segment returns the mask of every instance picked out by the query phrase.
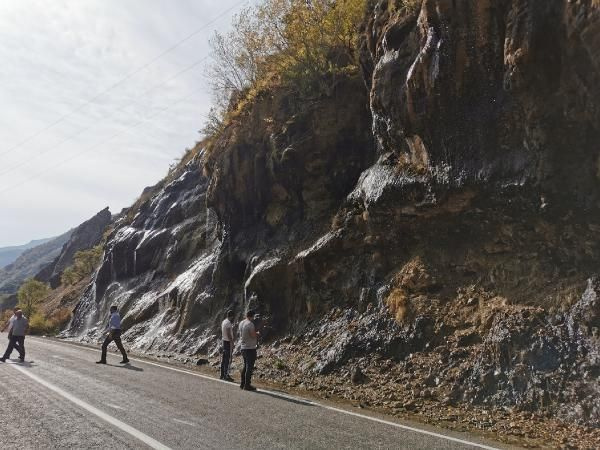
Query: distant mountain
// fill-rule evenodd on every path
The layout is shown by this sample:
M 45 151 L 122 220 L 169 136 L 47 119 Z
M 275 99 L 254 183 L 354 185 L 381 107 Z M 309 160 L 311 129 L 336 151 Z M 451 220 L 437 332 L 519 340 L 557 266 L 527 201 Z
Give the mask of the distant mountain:
M 21 252 L 13 262 L 0 269 L 0 294 L 14 294 L 18 289 L 24 280 L 35 275 L 45 266 L 51 263 L 60 253 L 63 246 L 69 239 L 72 233 L 72 229 L 66 233 L 53 239 L 45 241 L 41 244 L 25 250 Z
M 21 254 L 27 250 L 38 246 L 48 242 L 56 238 L 49 238 L 45 239 L 33 240 L 25 245 L 4 247 L 0 248 L 0 269 L 14 262 Z
M 60 284 L 63 271 L 68 267 L 73 264 L 75 252 L 89 249 L 99 244 L 102 240 L 105 231 L 112 220 L 112 215 L 107 207 L 88 220 L 83 223 L 73 230 L 67 242 L 65 242 L 56 258 L 42 268 L 35 276 L 36 279 L 50 284 L 53 289 L 57 288 Z

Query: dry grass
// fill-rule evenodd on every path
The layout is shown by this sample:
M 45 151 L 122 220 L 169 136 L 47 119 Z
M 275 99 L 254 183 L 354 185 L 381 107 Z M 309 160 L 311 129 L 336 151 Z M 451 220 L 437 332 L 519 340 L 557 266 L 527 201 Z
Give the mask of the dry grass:
M 391 282 L 392 288 L 386 299 L 386 304 L 393 315 L 398 322 L 403 322 L 407 318 L 410 311 L 410 305 L 411 299 L 423 298 L 423 294 L 427 292 L 435 282 L 420 257 L 415 257 L 406 263 L 396 275 L 392 278 Z
M 34 335 L 51 334 L 56 334 L 67 324 L 71 317 L 71 310 L 68 308 L 60 308 L 51 314 L 49 317 L 45 316 L 43 312 L 35 312 L 30 319 L 30 333 Z
M 394 288 L 388 295 L 386 299 L 386 304 L 395 318 L 399 322 L 403 322 L 407 315 L 409 305 L 408 303 L 409 301 L 408 296 L 405 290 L 401 288 Z

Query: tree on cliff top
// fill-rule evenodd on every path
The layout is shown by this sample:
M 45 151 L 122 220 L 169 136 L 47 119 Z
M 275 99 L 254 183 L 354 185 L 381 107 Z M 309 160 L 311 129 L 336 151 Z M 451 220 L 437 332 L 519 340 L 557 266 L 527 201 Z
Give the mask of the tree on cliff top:
M 259 5 L 245 9 L 234 17 L 232 31 L 226 34 L 215 33 L 210 42 L 212 50 L 213 63 L 208 70 L 209 81 L 215 94 L 217 109 L 224 111 L 239 103 L 242 99 L 263 88 L 280 82 L 302 94 L 325 81 L 324 77 L 342 71 L 357 69 L 357 56 L 358 28 L 364 16 L 366 0 L 265 0 Z

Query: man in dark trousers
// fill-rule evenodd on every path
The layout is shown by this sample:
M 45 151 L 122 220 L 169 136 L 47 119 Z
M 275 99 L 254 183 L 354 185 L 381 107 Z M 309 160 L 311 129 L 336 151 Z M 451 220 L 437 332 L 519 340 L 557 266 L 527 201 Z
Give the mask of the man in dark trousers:
M 5 362 L 10 356 L 13 350 L 17 349 L 20 361 L 24 363 L 25 355 L 25 349 L 24 344 L 25 336 L 29 328 L 29 324 L 27 319 L 23 314 L 21 310 L 17 309 L 9 322 L 9 329 L 8 333 L 9 343 L 7 348 L 3 356 L 0 360 L 1 362 Z
M 222 348 L 223 352 L 220 370 L 220 379 L 232 382 L 234 381 L 229 374 L 234 341 L 233 330 L 233 324 L 234 312 L 230 309 L 227 313 L 227 317 L 222 321 Z
M 108 334 L 102 345 L 102 352 L 101 359 L 95 363 L 100 364 L 106 364 L 107 347 L 113 340 L 122 354 L 123 360 L 119 363 L 124 364 L 129 363 L 128 357 L 121 341 L 121 319 L 117 307 L 113 305 L 110 308 L 110 314 L 108 326 Z
M 257 341 L 259 334 L 256 330 L 254 323 L 255 312 L 253 310 L 249 310 L 246 315 L 246 319 L 239 324 L 239 332 L 241 339 L 241 352 L 243 357 L 244 363 L 243 369 L 241 375 L 241 381 L 240 388 L 249 391 L 256 391 L 256 387 L 252 386 L 251 381 L 257 354 Z

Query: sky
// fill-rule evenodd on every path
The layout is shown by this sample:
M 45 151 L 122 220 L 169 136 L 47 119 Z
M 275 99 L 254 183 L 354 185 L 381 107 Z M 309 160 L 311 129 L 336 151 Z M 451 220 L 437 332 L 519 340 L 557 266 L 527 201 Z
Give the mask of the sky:
M 206 74 L 210 52 L 208 41 L 215 30 L 227 31 L 234 13 L 256 1 L 218 0 L 1 0 L 0 5 L 0 177 L 0 247 L 23 244 L 31 240 L 59 235 L 83 222 L 108 205 L 114 214 L 132 203 L 146 186 L 153 185 L 167 173 L 169 166 L 197 141 L 211 103 L 211 95 Z

